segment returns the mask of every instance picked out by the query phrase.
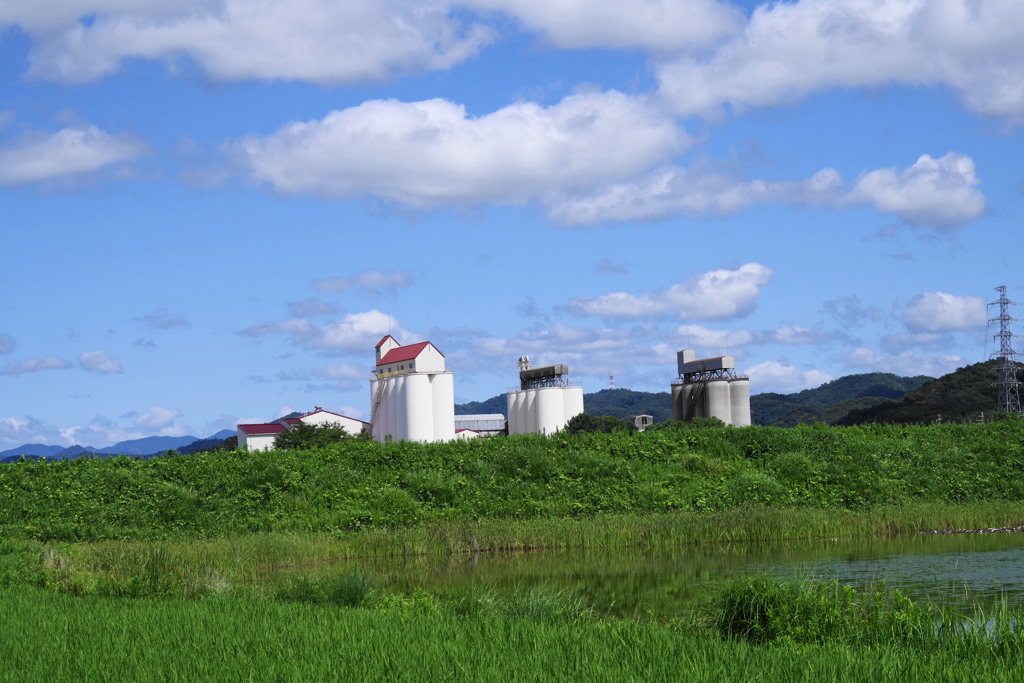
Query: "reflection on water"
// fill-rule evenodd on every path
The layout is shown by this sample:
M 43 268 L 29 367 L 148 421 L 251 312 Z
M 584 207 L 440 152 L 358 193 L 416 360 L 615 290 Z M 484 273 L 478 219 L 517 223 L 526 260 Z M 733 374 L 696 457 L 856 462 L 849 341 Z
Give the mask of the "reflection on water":
M 711 585 L 739 576 L 760 571 L 782 577 L 829 579 L 860 585 L 884 581 L 889 587 L 902 589 L 916 599 L 963 607 L 976 603 L 986 608 L 1003 597 L 1012 605 L 1024 604 L 1024 533 L 907 536 L 866 541 L 841 539 L 764 544 L 738 544 L 710 547 L 685 547 L 655 551 L 636 549 L 548 551 L 473 555 L 447 558 L 431 557 L 394 558 L 340 562 L 295 571 L 326 573 L 363 569 L 399 591 L 422 587 L 434 590 L 474 583 L 498 587 L 544 583 L 557 588 L 570 587 L 579 589 L 599 612 L 625 617 L 653 615 L 664 618 L 683 614 Z

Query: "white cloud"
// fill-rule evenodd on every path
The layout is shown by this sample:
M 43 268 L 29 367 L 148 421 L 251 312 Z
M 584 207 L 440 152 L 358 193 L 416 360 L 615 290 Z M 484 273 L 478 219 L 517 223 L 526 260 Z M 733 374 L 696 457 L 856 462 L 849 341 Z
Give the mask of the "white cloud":
M 831 88 L 882 86 L 895 83 L 926 86 L 944 84 L 952 88 L 972 111 L 1024 122 L 1024 84 L 1019 77 L 1024 61 L 1019 46 L 1024 39 L 1024 4 L 1002 0 L 801 0 L 797 2 L 762 4 L 754 10 L 744 31 L 704 56 L 685 55 L 661 61 L 657 67 L 662 94 L 678 113 L 716 117 L 726 103 L 735 108 L 769 106 L 796 101 L 810 93 Z
M 117 373 L 121 373 L 123 369 L 122 365 L 118 359 L 108 356 L 100 350 L 83 353 L 78 359 L 79 365 L 85 370 L 102 374 Z
M 67 369 L 71 367 L 70 363 L 60 358 L 53 356 L 48 356 L 41 358 L 30 358 L 17 363 L 12 362 L 7 364 L 3 369 L 0 369 L 0 375 L 18 375 L 52 369 Z
M 879 356 L 869 347 L 857 347 L 844 359 L 848 366 L 862 372 L 888 372 L 903 376 L 925 375 L 935 377 L 950 373 L 958 367 L 966 365 L 967 361 L 959 355 L 923 355 L 907 349 L 895 355 Z
M 977 188 L 979 181 L 975 173 L 975 166 L 971 157 L 951 152 L 936 160 L 926 154 L 921 156 L 913 166 L 902 170 L 891 168 L 872 171 L 861 176 L 856 185 L 841 201 L 845 204 L 869 204 L 882 213 L 894 213 L 910 225 L 923 225 L 945 229 L 959 227 L 983 215 L 986 207 L 985 197 Z
M 0 354 L 12 353 L 16 345 L 15 338 L 5 334 L 0 334 Z
M 25 136 L 0 149 L 0 184 L 17 185 L 33 183 L 72 176 L 80 176 L 94 173 L 110 165 L 133 160 L 145 153 L 146 147 L 136 139 L 127 135 L 113 136 L 91 125 L 66 128 L 52 134 L 34 134 Z
M 754 334 L 747 330 L 713 330 L 701 325 L 690 324 L 677 327 L 676 334 L 681 341 L 685 340 L 687 348 L 712 350 L 724 354 L 734 354 L 735 347 L 748 345 L 754 341 Z
M 378 341 L 386 334 L 391 334 L 403 344 L 415 343 L 419 336 L 401 328 L 397 320 L 387 314 L 374 309 L 366 312 L 347 314 L 340 319 L 321 325 L 317 325 L 304 318 L 294 318 L 283 321 L 258 323 L 241 332 L 249 336 L 260 336 L 270 334 L 285 334 L 290 335 L 294 344 L 311 349 L 370 352 Z
M 468 59 L 496 38 L 494 31 L 478 23 L 465 25 L 451 15 L 449 4 L 432 0 L 222 0 L 182 0 L 176 3 L 99 0 L 88 3 L 70 3 L 63 12 L 0 11 L 0 20 L 21 24 L 36 39 L 30 56 L 30 74 L 55 81 L 84 82 L 110 74 L 127 58 L 166 60 L 172 66 L 179 57 L 188 57 L 215 80 L 262 79 L 304 80 L 327 85 L 386 79 L 395 75 L 445 69 Z M 78 22 L 80 15 L 93 17 L 88 24 Z
M 834 169 L 824 169 L 808 179 L 797 181 L 773 181 L 740 179 L 728 174 L 705 168 L 685 169 L 673 166 L 659 168 L 638 178 L 630 178 L 620 183 L 608 185 L 591 194 L 581 194 L 561 200 L 552 206 L 549 215 L 558 224 L 574 226 L 613 221 L 617 222 L 661 219 L 679 215 L 704 216 L 729 216 L 756 203 L 777 203 L 799 205 L 829 204 L 834 201 L 842 184 L 842 177 Z
M 404 271 L 395 271 L 387 272 L 375 269 L 369 269 L 350 277 L 324 278 L 313 281 L 312 286 L 317 290 L 324 293 L 341 293 L 353 288 L 357 288 L 364 293 L 379 296 L 395 294 L 399 288 L 411 286 L 414 281 L 411 275 Z
M 726 319 L 741 316 L 753 310 L 756 306 L 761 289 L 771 281 L 772 270 L 758 263 L 749 263 L 732 269 L 720 269 L 697 276 L 682 284 L 676 284 L 665 290 L 656 290 L 640 295 L 618 292 L 596 297 L 581 297 L 570 300 L 568 309 L 581 315 L 598 315 L 608 317 L 638 317 L 676 313 L 682 318 L 701 319 Z
M 533 0 L 464 0 L 458 4 L 503 12 L 518 19 L 527 27 L 541 34 L 546 42 L 560 48 L 592 48 L 668 50 L 706 46 L 742 28 L 742 13 L 727 3 L 711 0 L 616 0 L 611 1 L 555 0 L 540 2 Z
M 787 181 L 750 180 L 707 168 L 662 167 L 640 177 L 604 187 L 591 194 L 583 193 L 560 200 L 551 207 L 548 215 L 557 223 L 574 226 L 613 221 L 619 222 L 662 219 L 680 215 L 697 216 L 728 216 L 757 204 L 778 204 L 794 206 L 827 206 L 839 208 L 869 205 L 881 213 L 892 213 L 910 225 L 932 227 L 943 231 L 959 227 L 985 214 L 986 198 L 979 189 L 973 158 L 951 152 L 937 159 L 923 154 L 911 167 L 903 169 L 887 168 L 864 173 L 850 191 L 844 191 L 844 180 L 836 170 L 827 167 L 805 180 Z
M 482 117 L 469 117 L 462 106 L 440 99 L 409 103 L 376 100 L 329 114 L 321 120 L 289 124 L 268 137 L 248 136 L 228 147 L 256 182 L 269 184 L 281 194 L 311 194 L 335 198 L 369 195 L 417 208 L 444 206 L 473 206 L 489 203 L 518 205 L 530 202 L 553 203 L 566 193 L 578 192 L 643 173 L 681 151 L 689 140 L 671 119 L 643 99 L 612 91 L 574 94 L 549 107 L 521 101 Z
M 880 339 L 880 346 L 885 353 L 897 355 L 911 348 L 919 348 L 931 350 L 939 350 L 952 347 L 953 343 L 949 336 L 944 334 L 924 332 L 925 333 L 887 335 Z
M 763 362 L 750 367 L 747 371 L 751 384 L 752 393 L 776 392 L 781 393 L 791 393 L 819 386 L 834 379 L 830 374 L 820 370 L 801 370 L 787 363 L 773 360 Z
M 784 325 L 779 328 L 765 335 L 765 341 L 786 344 L 816 344 L 824 342 L 828 336 L 817 331 L 798 325 Z
M 179 417 L 181 413 L 179 409 L 155 406 L 134 421 L 133 425 L 135 428 L 147 431 L 157 431 L 164 430 L 173 426 L 175 419 Z
M 319 372 L 322 376 L 330 379 L 345 380 L 366 381 L 369 377 L 369 371 L 365 366 L 361 366 L 345 363 L 345 364 L 324 366 Z
M 958 296 L 939 291 L 922 294 L 911 300 L 903 310 L 903 319 L 909 330 L 917 332 L 936 332 L 975 329 L 982 329 L 986 325 L 987 317 L 986 301 L 980 297 L 970 296 Z

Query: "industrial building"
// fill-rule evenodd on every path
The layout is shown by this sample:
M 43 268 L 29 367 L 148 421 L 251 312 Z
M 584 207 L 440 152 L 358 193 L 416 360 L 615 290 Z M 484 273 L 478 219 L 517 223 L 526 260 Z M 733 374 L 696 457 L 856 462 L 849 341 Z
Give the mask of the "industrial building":
M 283 418 L 270 423 L 254 424 L 237 424 L 238 448 L 244 447 L 251 451 L 272 450 L 276 435 L 301 423 L 309 425 L 338 425 L 351 435 L 358 435 L 368 427 L 368 423 L 325 410 L 320 406 L 316 406 L 313 411 L 300 416 Z
M 446 369 L 444 355 L 428 341 L 402 347 L 391 335 L 386 335 L 376 346 L 376 364 L 371 382 L 371 426 L 373 439 L 377 441 L 394 440 L 406 440 L 424 442 L 447 441 L 455 438 L 454 394 L 452 373 Z
M 533 433 L 551 434 L 565 427 L 569 420 L 584 411 L 583 390 L 581 386 L 574 386 L 569 383 L 567 365 L 563 364 L 532 368 L 528 356 L 519 358 L 520 389 L 507 393 L 508 431 L 509 435 Z
M 751 425 L 749 378 L 736 375 L 734 358 L 729 355 L 711 358 L 696 359 L 694 350 L 686 349 L 677 353 L 678 378 L 673 380 L 671 388 L 673 419 L 687 421 L 696 418 L 717 418 L 728 424 L 739 427 Z

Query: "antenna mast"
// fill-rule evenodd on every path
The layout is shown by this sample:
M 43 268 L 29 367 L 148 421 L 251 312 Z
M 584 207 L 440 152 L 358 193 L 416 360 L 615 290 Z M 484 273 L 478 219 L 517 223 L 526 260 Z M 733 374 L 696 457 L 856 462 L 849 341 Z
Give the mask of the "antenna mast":
M 1016 321 L 1009 315 L 1009 307 L 1017 304 L 1008 299 L 1006 295 L 1007 286 L 1003 285 L 995 288 L 999 295 L 998 300 L 987 305 L 991 306 L 999 306 L 999 315 L 989 320 L 989 324 L 999 322 L 1001 331 L 993 337 L 999 340 L 999 351 L 992 354 L 990 358 L 1000 360 L 1000 364 L 994 370 L 998 377 L 997 381 L 992 384 L 999 389 L 997 409 L 1002 412 L 1021 414 L 1021 407 L 1019 395 L 1019 382 L 1017 378 L 1017 355 L 1012 346 L 1012 339 L 1017 336 L 1010 331 L 1010 323 Z

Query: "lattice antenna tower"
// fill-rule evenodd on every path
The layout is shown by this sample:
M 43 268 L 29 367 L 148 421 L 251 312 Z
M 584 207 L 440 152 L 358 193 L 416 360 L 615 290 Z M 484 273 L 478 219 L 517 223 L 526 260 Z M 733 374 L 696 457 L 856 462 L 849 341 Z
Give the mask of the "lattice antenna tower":
M 998 306 L 999 316 L 990 319 L 989 324 L 999 322 L 999 332 L 993 337 L 999 341 L 999 351 L 991 354 L 991 358 L 999 360 L 999 364 L 994 371 L 999 379 L 992 384 L 999 388 L 998 401 L 998 410 L 1003 412 L 1022 414 L 1019 392 L 1019 382 L 1017 378 L 1017 352 L 1013 351 L 1012 339 L 1017 336 L 1010 331 L 1010 323 L 1017 320 L 1009 315 L 1009 307 L 1017 304 L 1008 299 L 1006 293 L 1006 285 L 994 288 L 999 294 L 999 300 L 989 303 L 989 307 Z

